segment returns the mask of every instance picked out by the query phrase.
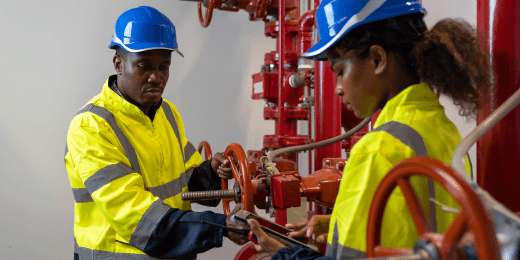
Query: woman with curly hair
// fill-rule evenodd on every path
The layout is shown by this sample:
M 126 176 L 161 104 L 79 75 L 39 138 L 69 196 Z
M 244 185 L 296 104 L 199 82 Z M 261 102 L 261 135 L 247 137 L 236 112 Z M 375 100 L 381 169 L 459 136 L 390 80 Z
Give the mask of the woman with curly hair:
M 449 164 L 462 137 L 456 127 L 446 116 L 436 94 L 444 94 L 460 106 L 460 114 L 471 118 L 480 107 L 479 91 L 488 89 L 492 86 L 491 71 L 488 57 L 481 51 L 475 29 L 463 20 L 443 19 L 428 30 L 423 20 L 426 10 L 418 0 L 323 0 L 317 11 L 316 16 L 320 41 L 303 56 L 315 60 L 327 60 L 338 79 L 336 94 L 342 96 L 343 103 L 360 118 L 368 117 L 381 110 L 371 132 L 365 135 L 352 149 L 342 179 L 332 214 L 329 218 L 329 231 L 325 234 L 318 234 L 318 240 L 328 241 L 326 256 L 337 259 L 365 257 L 367 220 L 371 202 L 379 183 L 392 167 L 405 159 L 417 156 L 427 156 Z M 396 188 L 390 197 L 386 206 L 381 229 L 381 243 L 383 247 L 412 248 L 418 237 L 417 232 L 400 188 Z M 414 176 L 410 180 L 433 230 L 442 233 L 454 221 L 455 214 L 443 210 L 431 202 L 430 198 L 454 208 L 459 207 L 442 187 L 425 178 Z M 249 222 L 263 248 L 273 253 L 278 251 L 272 259 L 309 259 L 319 256 L 301 248 L 287 248 L 266 236 L 254 221 Z M 312 235 L 315 218 L 308 222 L 287 226 L 296 230 L 291 236 Z M 470 163 L 466 160 L 467 169 L 470 174 Z

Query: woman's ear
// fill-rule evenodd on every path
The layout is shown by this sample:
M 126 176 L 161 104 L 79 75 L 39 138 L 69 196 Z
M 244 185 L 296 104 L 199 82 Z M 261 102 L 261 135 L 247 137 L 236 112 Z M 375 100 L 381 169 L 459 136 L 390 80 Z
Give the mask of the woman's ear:
M 114 67 L 117 75 L 122 75 L 122 72 L 123 62 L 122 58 L 117 55 L 114 55 L 113 60 Z
M 374 67 L 374 73 L 377 75 L 381 75 L 385 70 L 388 63 L 388 57 L 387 53 L 385 49 L 379 45 L 374 45 L 370 47 L 369 52 L 369 57 Z

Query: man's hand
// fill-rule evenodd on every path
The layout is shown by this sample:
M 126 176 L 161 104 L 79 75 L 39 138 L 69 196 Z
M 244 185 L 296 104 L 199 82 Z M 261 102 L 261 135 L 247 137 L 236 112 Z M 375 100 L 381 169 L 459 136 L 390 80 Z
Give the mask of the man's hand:
M 255 248 L 258 252 L 262 252 L 262 251 L 261 248 L 268 252 L 272 255 L 273 255 L 279 250 L 285 247 L 285 245 L 276 240 L 265 233 L 261 228 L 259 223 L 254 219 L 250 219 L 249 218 L 248 223 L 251 229 L 256 236 L 257 237 L 258 243 L 261 247 L 259 249 L 256 245 Z
M 233 178 L 233 174 L 229 165 L 229 160 L 225 157 L 224 157 L 223 153 L 216 153 L 213 157 L 211 161 L 211 166 L 214 171 L 218 174 L 220 178 L 225 179 L 231 179 Z
M 236 244 L 241 245 L 242 245 L 248 242 L 248 237 L 228 230 L 229 231 L 225 231 L 225 236 L 227 237 Z M 235 228 L 240 229 L 245 229 L 245 227 L 236 223 L 232 220 L 231 221 L 231 216 L 238 211 L 242 209 L 243 209 L 243 203 L 237 203 L 237 204 L 231 213 L 231 215 L 226 216 L 226 226 Z
M 309 221 L 296 224 L 286 224 L 286 227 L 295 231 L 289 233 L 290 236 L 295 237 L 306 236 L 310 238 L 313 234 L 317 235 L 316 242 L 321 243 L 325 243 L 327 240 L 331 215 L 314 215 Z

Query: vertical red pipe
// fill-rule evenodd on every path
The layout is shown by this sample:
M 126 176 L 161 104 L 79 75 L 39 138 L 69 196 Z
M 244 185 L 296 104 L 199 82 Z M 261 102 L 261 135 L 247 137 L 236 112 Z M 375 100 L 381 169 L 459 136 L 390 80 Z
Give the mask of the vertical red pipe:
M 278 20 L 279 24 L 278 29 L 278 47 L 278 83 L 278 119 L 277 130 L 279 138 L 285 135 L 285 112 L 284 104 L 285 100 L 285 92 L 284 90 L 285 86 L 284 84 L 285 70 L 284 66 L 285 62 L 285 0 L 279 0 Z
M 277 126 L 278 130 L 278 136 L 279 144 L 281 139 L 285 136 L 285 130 L 287 122 L 286 120 L 284 103 L 285 101 L 285 70 L 284 66 L 286 61 L 285 60 L 285 40 L 286 36 L 285 23 L 285 0 L 279 0 L 278 20 L 279 24 L 278 37 L 278 44 L 279 64 L 278 68 L 279 72 L 278 77 L 278 87 L 278 122 Z M 287 222 L 287 214 L 286 210 L 276 210 L 275 222 L 284 226 Z
M 314 109 L 315 111 L 315 140 L 316 142 L 334 137 L 341 134 L 341 98 L 335 94 L 335 90 L 337 79 L 327 61 L 321 62 L 316 60 L 315 65 L 315 89 L 314 87 L 315 105 Z M 315 152 L 315 171 L 321 169 L 323 158 L 341 158 L 341 142 L 316 149 Z
M 520 20 L 518 16 L 520 10 L 518 1 L 504 0 L 478 0 L 477 5 L 477 20 L 478 30 L 484 38 L 483 43 L 484 48 L 491 53 L 491 60 L 494 67 L 496 87 L 483 97 L 483 107 L 477 114 L 478 125 L 516 91 L 515 87 L 520 79 Z M 520 211 L 520 204 L 517 200 L 520 196 L 520 176 L 518 172 L 520 165 L 520 108 L 516 107 L 490 131 L 484 135 L 477 145 L 477 172 L 478 184 L 512 211 Z

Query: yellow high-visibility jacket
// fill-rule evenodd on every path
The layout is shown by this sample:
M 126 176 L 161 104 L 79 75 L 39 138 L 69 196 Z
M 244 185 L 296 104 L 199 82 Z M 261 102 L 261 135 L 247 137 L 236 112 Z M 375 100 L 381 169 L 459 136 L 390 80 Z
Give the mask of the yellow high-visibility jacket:
M 180 194 L 187 191 L 188 182 L 194 168 L 202 163 L 202 158 L 193 145 L 187 140 L 182 120 L 174 105 L 163 99 L 155 114 L 153 121 L 140 110 L 110 89 L 109 80 L 115 80 L 115 76 L 111 76 L 104 85 L 101 93 L 89 101 L 73 119 L 68 130 L 65 157 L 65 164 L 75 200 L 74 211 L 74 223 L 75 253 L 79 254 L 80 259 L 150 259 L 142 252 L 150 237 L 151 232 L 169 209 L 191 210 L 191 203 L 181 200 Z
M 437 97 L 427 84 L 422 83 L 410 86 L 388 101 L 382 110 L 373 127 L 374 130 L 366 134 L 352 149 L 341 180 L 339 192 L 335 203 L 330 223 L 326 255 L 336 259 L 351 258 L 364 258 L 366 249 L 367 220 L 372 199 L 381 180 L 392 167 L 403 160 L 418 155 L 431 157 L 450 165 L 454 151 L 461 140 L 461 136 L 455 125 L 446 116 L 444 110 Z M 389 199 L 383 217 L 381 232 L 381 243 L 382 247 L 412 248 L 418 237 L 417 232 L 400 188 L 396 188 Z M 446 212 L 428 200 L 432 196 L 439 202 L 457 209 L 457 204 L 442 187 L 435 183 L 433 189 L 433 182 L 422 176 L 413 176 L 411 181 L 418 198 L 435 231 L 435 225 L 438 232 L 443 232 L 454 219 L 455 214 Z M 470 169 L 468 159 L 465 166 Z

